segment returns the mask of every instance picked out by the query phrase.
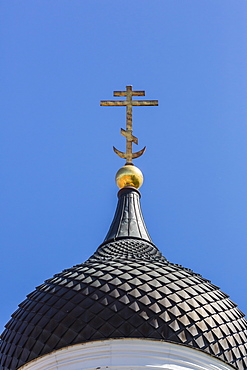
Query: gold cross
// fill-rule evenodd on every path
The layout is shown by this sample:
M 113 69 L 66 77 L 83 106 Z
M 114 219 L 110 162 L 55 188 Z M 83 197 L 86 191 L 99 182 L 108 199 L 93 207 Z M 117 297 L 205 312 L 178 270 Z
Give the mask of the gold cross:
M 132 91 L 132 85 L 126 87 L 126 91 L 114 91 L 114 96 L 119 97 L 126 97 L 126 101 L 101 101 L 100 104 L 102 106 L 126 106 L 126 130 L 121 128 L 121 133 L 126 139 L 126 153 L 121 152 L 114 147 L 113 148 L 116 154 L 122 158 L 126 159 L 126 164 L 132 164 L 132 159 L 137 158 L 143 154 L 146 148 L 146 147 L 136 153 L 132 153 L 132 142 L 138 145 L 138 138 L 132 135 L 132 106 L 158 106 L 158 100 L 143 101 L 145 100 L 133 101 L 131 96 L 145 96 L 145 91 Z

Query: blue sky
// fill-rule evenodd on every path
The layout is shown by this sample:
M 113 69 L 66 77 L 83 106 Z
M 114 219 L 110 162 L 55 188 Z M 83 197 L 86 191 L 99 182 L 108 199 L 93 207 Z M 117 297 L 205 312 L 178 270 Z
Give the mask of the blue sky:
M 153 241 L 170 261 L 192 269 L 211 281 L 229 295 L 242 311 L 247 313 L 246 286 L 247 232 L 247 46 L 247 2 L 243 0 L 137 0 L 133 1 L 29 0 L 2 0 L 0 4 L 0 154 L 1 176 L 0 190 L 1 226 L 0 240 L 1 250 L 0 270 L 1 292 L 0 325 L 1 329 L 26 295 L 45 280 L 64 269 L 85 261 L 103 240 L 112 220 L 117 200 L 117 188 L 114 182 L 115 173 L 125 163 L 112 152 L 113 145 L 123 152 L 126 140 L 119 134 L 121 127 L 125 128 L 125 109 L 120 107 L 100 107 L 99 100 L 112 100 L 113 90 L 124 90 L 126 85 L 133 85 L 133 90 L 145 90 L 147 99 L 159 99 L 159 107 L 135 107 L 133 113 L 133 134 L 139 138 L 138 150 L 147 145 L 147 152 L 134 163 L 144 172 L 145 182 L 141 189 L 144 218 Z

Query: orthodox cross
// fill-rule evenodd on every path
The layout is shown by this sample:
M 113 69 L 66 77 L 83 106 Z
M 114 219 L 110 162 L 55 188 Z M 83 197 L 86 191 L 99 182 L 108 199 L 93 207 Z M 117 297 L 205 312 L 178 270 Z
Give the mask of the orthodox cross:
M 132 98 L 134 96 L 145 96 L 145 91 L 132 91 L 132 85 L 126 87 L 126 91 L 114 91 L 114 97 L 126 97 L 126 101 L 101 101 L 100 104 L 102 106 L 126 106 L 126 130 L 121 128 L 121 133 L 126 139 L 126 153 L 121 152 L 114 147 L 113 148 L 116 154 L 122 158 L 126 159 L 126 164 L 132 164 L 132 160 L 141 156 L 145 152 L 146 147 L 139 151 L 135 153 L 132 152 L 132 143 L 138 144 L 138 138 L 132 135 L 132 106 L 158 106 L 158 100 L 149 100 L 151 101 L 139 100 L 133 101 Z

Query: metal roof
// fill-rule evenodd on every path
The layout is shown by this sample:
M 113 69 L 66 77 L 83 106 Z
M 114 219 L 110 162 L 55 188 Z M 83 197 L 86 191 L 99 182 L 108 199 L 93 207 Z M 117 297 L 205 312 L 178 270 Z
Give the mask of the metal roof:
M 96 340 L 118 338 L 146 338 L 174 342 L 198 349 L 217 357 L 241 370 L 247 368 L 247 323 L 242 312 L 236 306 L 219 288 L 191 270 L 167 261 L 148 236 L 139 205 L 139 191 L 130 188 L 120 190 L 118 209 L 112 225 L 105 241 L 86 262 L 65 270 L 46 281 L 33 292 L 22 302 L 3 332 L 0 350 L 2 370 L 14 370 L 26 363 L 40 356 L 70 345 Z

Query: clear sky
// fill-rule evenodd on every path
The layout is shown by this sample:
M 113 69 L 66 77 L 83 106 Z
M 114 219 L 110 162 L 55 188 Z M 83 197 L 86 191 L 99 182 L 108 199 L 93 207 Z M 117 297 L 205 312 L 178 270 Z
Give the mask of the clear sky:
M 125 126 L 125 109 L 121 107 L 100 107 L 99 100 L 112 100 L 113 90 L 124 90 L 126 85 L 133 85 L 133 90 L 146 90 L 146 99 L 159 99 L 159 107 L 135 107 L 133 113 L 134 135 L 139 138 L 138 150 L 147 145 L 147 152 L 134 163 L 144 172 L 145 182 L 141 189 L 144 217 L 153 241 L 170 261 L 187 267 L 201 274 L 227 293 L 243 312 L 247 313 L 246 283 L 247 234 L 247 0 L 127 0 L 123 1 L 41 0 L 0 0 L 0 162 L 1 166 L 0 197 L 1 248 L 0 271 L 1 292 L 0 321 L 1 330 L 19 304 L 35 287 L 54 274 L 86 260 L 103 240 L 112 220 L 117 200 L 117 188 L 114 181 L 115 173 L 125 163 L 112 152 L 113 145 L 124 152 L 125 140 L 120 134 L 120 128 Z

